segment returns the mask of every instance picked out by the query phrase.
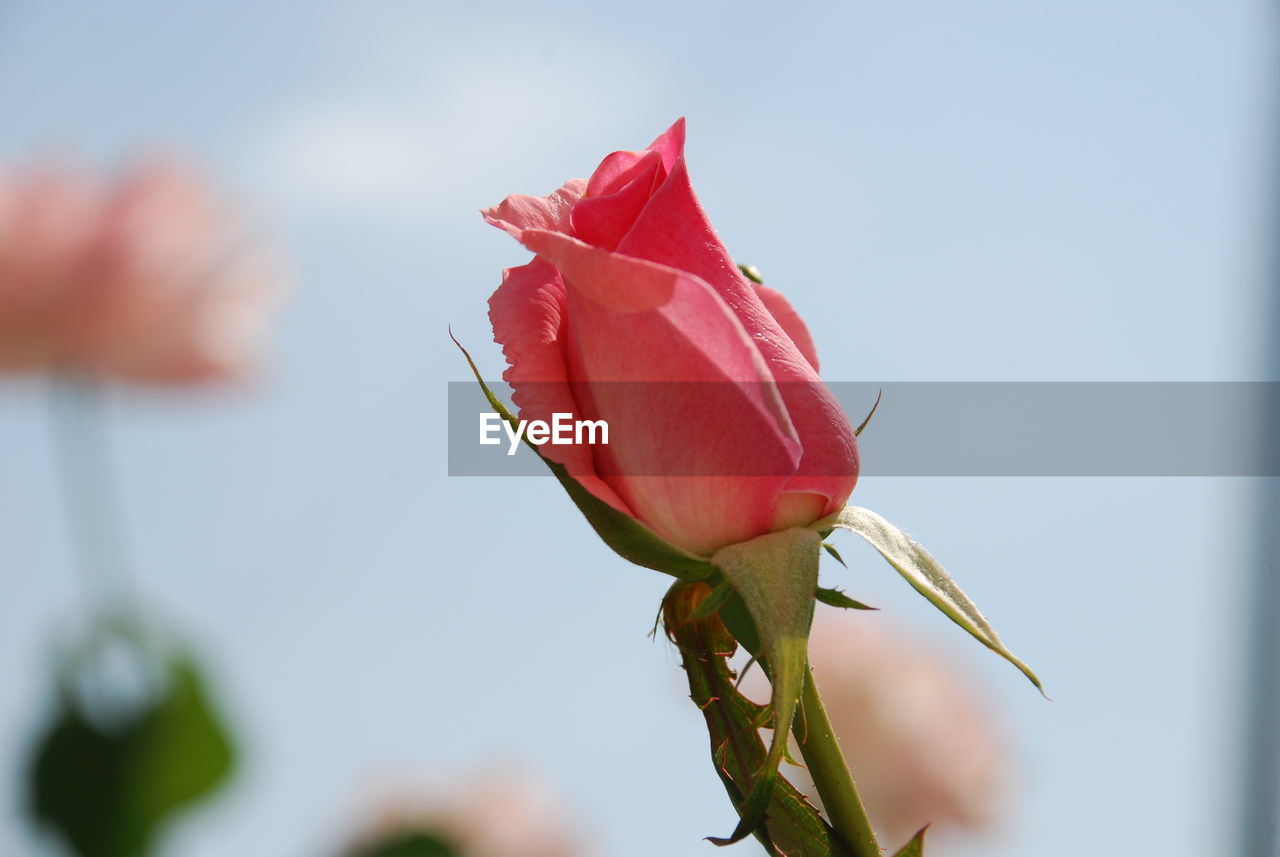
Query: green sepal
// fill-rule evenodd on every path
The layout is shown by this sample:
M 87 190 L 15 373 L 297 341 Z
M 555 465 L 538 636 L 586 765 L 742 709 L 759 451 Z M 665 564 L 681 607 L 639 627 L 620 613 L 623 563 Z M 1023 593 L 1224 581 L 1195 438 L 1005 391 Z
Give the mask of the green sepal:
M 822 544 L 823 549 L 839 563 L 843 567 L 848 568 L 847 564 L 843 559 L 841 555 L 835 547 L 824 540 Z
M 856 437 L 860 435 L 870 422 L 877 410 L 882 398 L 883 392 L 883 388 L 878 391 L 877 397 L 871 409 L 860 425 L 854 431 Z
M 865 610 L 875 610 L 879 609 L 853 599 L 845 595 L 843 591 L 837 589 L 818 587 L 816 594 L 817 600 L 830 606 L 846 609 Z
M 719 615 L 733 637 L 764 670 L 764 664 L 761 660 L 764 656 L 761 641 L 761 636 L 749 611 L 741 596 L 735 590 L 734 595 L 719 609 Z
M 834 526 L 854 532 L 873 546 L 913 587 L 942 612 L 984 645 L 1013 664 L 1043 693 L 1041 682 L 1032 670 L 1004 645 L 995 631 L 973 602 L 960 588 L 940 564 L 921 546 L 900 529 L 876 513 L 861 507 L 849 506 L 832 516 L 813 525 L 815 531 Z
M 600 538 L 615 552 L 632 563 L 688 581 L 702 581 L 714 573 L 714 568 L 708 560 L 689 553 L 669 543 L 634 518 L 615 509 L 589 492 L 559 464 L 542 457 L 535 444 L 528 445 L 543 460 Z M 482 378 L 476 365 L 467 351 L 450 332 L 450 336 L 464 356 L 491 407 L 513 428 L 518 421 L 503 402 L 494 395 Z
M 925 836 L 929 826 L 923 828 L 901 849 L 895 853 L 894 857 L 924 857 L 924 846 Z
M 748 836 L 762 824 L 776 783 L 807 667 L 807 642 L 813 614 L 814 594 L 817 588 L 820 536 L 811 529 L 789 529 L 725 547 L 712 556 L 712 562 L 733 586 L 758 635 L 759 653 L 768 669 L 771 686 L 770 708 L 773 714 L 773 733 L 768 754 L 751 790 L 739 808 L 740 822 L 728 838 L 709 838 L 715 845 L 728 845 Z
M 700 602 L 689 618 L 697 620 L 706 618 L 717 613 L 735 595 L 735 590 L 729 581 L 722 579 L 714 584 L 709 595 Z

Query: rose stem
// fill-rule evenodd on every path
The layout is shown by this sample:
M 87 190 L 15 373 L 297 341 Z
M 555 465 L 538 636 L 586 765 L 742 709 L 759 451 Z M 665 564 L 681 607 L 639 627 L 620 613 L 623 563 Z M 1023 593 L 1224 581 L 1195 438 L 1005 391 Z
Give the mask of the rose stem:
M 851 771 L 845 760 L 822 702 L 811 669 L 807 669 L 801 694 L 799 712 L 793 727 L 801 752 L 826 813 L 838 835 L 842 837 L 854 857 L 879 857 L 882 853 L 852 777 Z

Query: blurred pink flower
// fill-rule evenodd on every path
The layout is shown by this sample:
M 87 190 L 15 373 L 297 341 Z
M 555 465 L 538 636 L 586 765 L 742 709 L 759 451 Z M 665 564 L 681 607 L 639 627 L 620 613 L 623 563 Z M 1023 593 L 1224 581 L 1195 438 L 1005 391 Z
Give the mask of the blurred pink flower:
M 968 672 L 943 654 L 886 627 L 881 615 L 840 614 L 818 607 L 810 642 L 810 659 L 825 706 L 881 843 L 892 853 L 928 823 L 932 840 L 958 830 L 979 831 L 991 828 L 1004 810 L 1010 778 L 1010 752 Z M 792 770 L 788 775 L 801 789 L 814 794 L 805 770 Z M 754 674 L 747 683 L 758 697 L 763 681 Z
M 281 291 L 279 278 L 261 254 L 242 247 L 234 219 L 196 174 L 171 162 L 145 161 L 106 185 L 73 169 L 47 167 L 0 174 L 0 372 L 41 370 L 64 371 L 150 383 L 184 383 L 244 376 L 254 365 L 256 340 Z
M 402 799 L 383 815 L 364 844 L 349 852 L 353 857 L 376 853 L 388 844 L 418 834 L 425 834 L 442 841 L 458 851 L 459 857 L 586 857 L 590 852 L 571 831 L 559 802 L 546 786 L 535 778 L 503 772 L 476 778 L 433 801 L 407 803 Z

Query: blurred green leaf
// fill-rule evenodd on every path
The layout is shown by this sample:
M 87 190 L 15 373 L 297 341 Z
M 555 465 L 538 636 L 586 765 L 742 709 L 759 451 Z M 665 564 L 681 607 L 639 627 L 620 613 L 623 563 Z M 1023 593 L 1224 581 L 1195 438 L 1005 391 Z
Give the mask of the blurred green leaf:
M 61 834 L 79 857 L 142 857 L 150 852 L 157 835 L 173 814 L 207 795 L 228 776 L 233 764 L 233 751 L 227 731 L 215 713 L 197 664 L 186 654 L 162 654 L 139 648 L 133 639 L 123 650 L 146 662 L 153 680 L 142 698 L 125 711 L 105 711 L 101 698 L 87 698 L 82 688 L 85 671 L 103 667 L 94 657 L 106 643 L 100 638 L 60 668 L 58 699 L 48 727 L 36 745 L 29 786 L 31 811 L 40 822 Z M 109 693 L 112 678 L 108 673 L 95 676 Z
M 542 459 L 599 536 L 608 546 L 625 559 L 640 566 L 665 573 L 683 580 L 702 580 L 714 573 L 714 568 L 707 560 L 689 553 L 667 542 L 636 519 L 615 509 L 589 492 L 559 464 L 542 457 L 536 445 L 528 445 Z M 516 418 L 505 405 L 489 388 L 482 378 L 476 365 L 467 351 L 450 333 L 451 337 L 464 356 L 491 407 L 513 428 L 518 424 Z
M 348 853 L 345 857 L 462 857 L 461 852 L 444 839 L 431 832 L 423 831 L 409 831 L 394 834 L 380 839 L 368 846 L 358 848 Z
M 864 508 L 850 506 L 813 526 L 816 531 L 834 526 L 850 530 L 869 542 L 912 586 L 941 611 L 986 646 L 1013 664 L 1043 693 L 1041 682 L 1032 670 L 1007 648 L 974 603 L 960 588 L 941 565 L 921 546 L 900 529 L 876 513 Z

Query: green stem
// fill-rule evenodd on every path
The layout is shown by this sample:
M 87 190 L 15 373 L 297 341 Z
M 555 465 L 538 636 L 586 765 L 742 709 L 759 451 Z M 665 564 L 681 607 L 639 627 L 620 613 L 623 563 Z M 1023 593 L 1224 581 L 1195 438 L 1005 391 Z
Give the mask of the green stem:
M 830 720 L 822 703 L 811 670 L 806 668 L 799 710 L 793 729 L 802 755 L 831 824 L 850 850 L 851 857 L 881 857 L 882 853 L 871 824 L 855 786 L 850 769 L 837 742 Z

